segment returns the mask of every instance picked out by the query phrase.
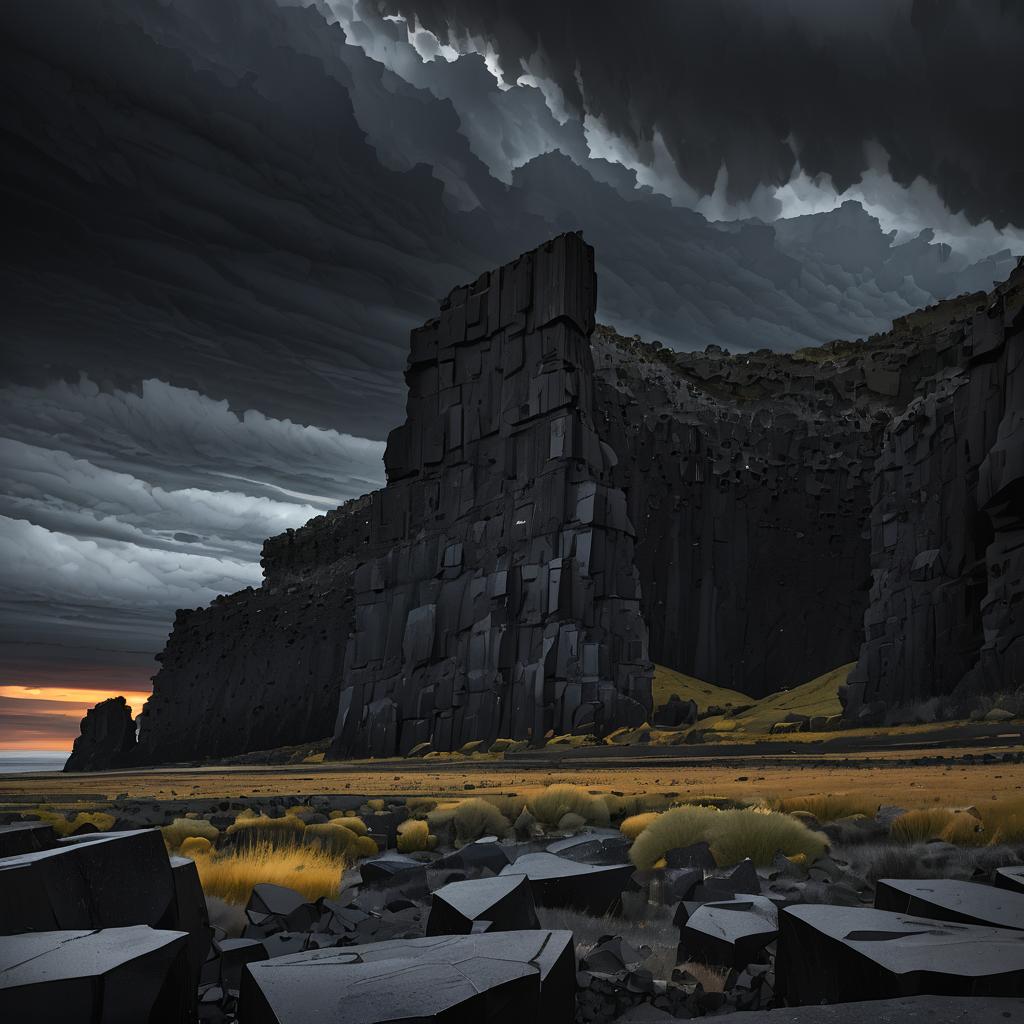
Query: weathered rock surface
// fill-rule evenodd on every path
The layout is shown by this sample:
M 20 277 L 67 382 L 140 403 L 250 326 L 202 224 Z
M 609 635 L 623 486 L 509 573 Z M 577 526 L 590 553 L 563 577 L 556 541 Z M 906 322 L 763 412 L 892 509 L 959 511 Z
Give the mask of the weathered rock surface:
M 424 938 L 309 952 L 249 965 L 243 975 L 238 1017 L 247 1024 L 297 1024 L 315 1019 L 326 1024 L 372 1024 L 409 1019 L 447 1021 L 482 1020 L 511 1024 L 533 1019 L 545 1024 L 567 1024 L 572 1020 L 576 970 L 571 932 L 535 930 Z
M 53 848 L 57 842 L 56 834 L 50 825 L 35 821 L 26 821 L 0 825 L 0 859 L 27 853 L 31 853 Z
M 135 759 L 145 763 L 263 749 L 322 738 L 336 716 L 333 756 L 404 753 L 425 742 L 438 751 L 500 736 L 523 738 L 638 723 L 649 715 L 649 659 L 758 697 L 856 660 L 844 696 L 849 721 L 942 697 L 957 706 L 1023 678 L 1024 495 L 1024 267 L 993 293 L 964 296 L 897 321 L 886 335 L 791 353 L 676 353 L 593 326 L 593 255 L 578 236 L 568 234 L 450 294 L 438 317 L 413 333 L 407 373 L 407 419 L 388 439 L 388 486 L 264 545 L 264 585 L 179 614 L 141 724 Z M 679 708 L 662 711 L 666 721 L 690 717 Z
M 679 957 L 680 962 L 690 959 L 741 969 L 757 957 L 767 944 L 776 938 L 778 927 L 778 914 L 775 904 L 765 897 L 751 896 L 745 899 L 703 904 L 689 915 L 680 932 Z
M 592 250 L 576 235 L 565 235 L 451 293 L 437 318 L 414 332 L 406 377 L 409 389 L 406 423 L 390 433 L 385 459 L 389 486 L 373 495 L 368 513 L 372 543 L 388 551 L 361 564 L 354 577 L 355 626 L 346 656 L 332 757 L 402 754 L 426 740 L 439 750 L 457 749 L 469 740 L 536 737 L 583 728 L 599 732 L 627 723 L 639 724 L 650 714 L 650 667 L 633 552 L 633 534 L 622 492 L 610 483 L 615 457 L 596 434 L 590 344 L 596 295 Z
M 426 935 L 453 934 L 466 934 L 483 931 L 513 931 L 539 928 L 532 890 L 528 879 L 524 876 L 509 876 L 476 879 L 449 883 L 434 891 L 426 931 Z
M 87 712 L 80 725 L 80 734 L 74 742 L 73 749 L 64 767 L 63 771 L 87 771 L 122 766 L 130 761 L 136 745 L 136 729 L 131 708 L 123 696 L 116 696 L 98 703 Z
M 631 864 L 621 865 L 593 865 L 575 861 L 546 852 L 524 854 L 503 870 L 500 876 L 524 875 L 529 879 L 537 903 L 542 906 L 555 907 L 571 907 L 599 917 L 609 913 L 617 904 L 634 870 Z
M 829 1006 L 811 1006 L 729 1014 L 716 1017 L 716 1024 L 995 1024 L 1019 1024 L 1024 1021 L 1024 998 L 977 998 L 946 996 L 917 996 L 911 997 L 848 1003 Z
M 122 1021 L 143 1024 L 179 1024 L 191 1020 L 196 990 L 188 974 L 185 933 L 138 926 L 98 930 L 59 930 L 0 938 L 0 1018 L 10 1022 L 33 1021 L 42 1024 L 111 1024 Z
M 949 879 L 906 880 L 896 879 L 880 879 L 876 885 L 875 907 L 879 909 L 910 915 L 977 925 L 1024 930 L 1024 893 L 1016 893 L 973 882 Z
M 867 908 L 803 905 L 785 908 L 779 915 L 779 934 L 776 964 L 777 990 L 790 1005 L 892 998 L 901 995 L 938 995 L 1019 996 L 1024 989 L 1024 933 L 1014 930 L 957 924 Z

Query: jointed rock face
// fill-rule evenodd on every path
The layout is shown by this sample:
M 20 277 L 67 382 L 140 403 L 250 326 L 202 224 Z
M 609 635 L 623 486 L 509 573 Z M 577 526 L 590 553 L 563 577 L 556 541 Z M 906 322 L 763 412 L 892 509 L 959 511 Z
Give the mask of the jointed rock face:
M 759 697 L 858 659 L 845 696 L 851 720 L 938 696 L 997 690 L 1024 679 L 1024 582 L 1023 269 L 992 295 L 969 295 L 897 321 L 886 335 L 791 353 L 676 353 L 595 327 L 593 253 L 577 235 L 565 235 L 450 294 L 437 318 L 412 333 L 407 420 L 388 438 L 386 487 L 264 544 L 264 585 L 179 614 L 144 716 L 135 758 L 142 763 L 230 754 L 321 739 L 337 720 L 333 756 L 401 753 L 424 741 L 451 750 L 470 740 L 601 730 L 642 721 L 650 711 L 650 660 Z

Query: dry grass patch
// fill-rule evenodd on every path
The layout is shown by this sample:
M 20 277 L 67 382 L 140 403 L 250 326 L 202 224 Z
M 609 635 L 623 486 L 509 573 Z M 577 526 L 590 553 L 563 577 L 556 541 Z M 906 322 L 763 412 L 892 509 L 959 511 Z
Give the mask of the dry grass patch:
M 944 830 L 953 823 L 954 813 L 946 808 L 928 808 L 908 811 L 900 815 L 893 820 L 890 827 L 890 834 L 894 840 L 903 843 L 921 842 L 939 838 Z
M 827 844 L 824 836 L 807 828 L 803 823 L 785 814 L 759 809 L 726 810 L 722 811 L 709 807 L 687 806 L 669 810 L 650 823 L 637 836 L 630 853 L 633 863 L 639 868 L 652 868 L 671 850 L 703 841 L 708 843 L 717 864 L 722 867 L 731 866 L 748 857 L 757 865 L 769 865 L 777 851 L 789 856 L 804 855 L 811 861 L 823 853 Z
M 236 820 L 227 830 L 227 834 L 234 838 L 235 844 L 267 844 L 281 846 L 298 845 L 301 841 L 307 825 L 295 815 L 287 815 L 277 818 L 273 818 L 263 815 L 239 815 Z
M 270 883 L 288 887 L 300 893 L 310 901 L 323 897 L 333 898 L 339 894 L 342 874 L 349 862 L 343 857 L 315 846 L 280 847 L 267 842 L 260 842 L 241 849 L 195 855 L 194 859 L 205 893 L 233 904 L 246 904 L 255 884 Z
M 640 834 L 646 828 L 660 816 L 659 812 L 652 811 L 630 816 L 623 821 L 620 826 L 620 830 L 625 836 L 631 840 L 635 840 Z
M 61 837 L 72 835 L 75 831 L 85 825 L 91 825 L 101 832 L 109 831 L 113 826 L 116 820 L 113 815 L 101 811 L 77 813 L 69 820 L 63 813 L 47 810 L 43 808 L 37 808 L 27 812 L 38 817 L 40 821 L 51 826 L 56 834 Z
M 990 804 L 978 806 L 978 810 L 986 832 L 990 835 L 992 844 L 1011 844 L 1024 843 L 1024 796 L 994 801 Z
M 170 851 L 178 850 L 187 839 L 197 837 L 203 838 L 215 846 L 220 836 L 219 830 L 208 821 L 202 819 L 176 818 L 168 825 L 161 827 L 165 844 Z
M 610 815 L 608 805 L 601 796 L 592 794 L 577 786 L 569 784 L 555 784 L 528 794 L 526 802 L 526 807 L 536 820 L 551 827 L 557 826 L 565 816 L 571 814 L 582 818 L 585 823 L 603 827 L 610 825 Z
M 486 835 L 494 836 L 500 838 L 507 834 L 511 827 L 509 821 L 493 804 L 482 798 L 471 798 L 460 802 L 454 810 L 452 817 L 457 843 L 461 845 L 474 841 Z
M 805 812 L 822 822 L 829 822 L 848 817 L 859 815 L 874 817 L 878 809 L 878 801 L 864 796 L 836 793 L 782 798 L 771 801 L 772 809 L 786 813 Z
M 437 837 L 430 834 L 427 822 L 419 819 L 408 819 L 397 826 L 397 848 L 399 852 L 405 854 L 434 849 L 437 844 Z

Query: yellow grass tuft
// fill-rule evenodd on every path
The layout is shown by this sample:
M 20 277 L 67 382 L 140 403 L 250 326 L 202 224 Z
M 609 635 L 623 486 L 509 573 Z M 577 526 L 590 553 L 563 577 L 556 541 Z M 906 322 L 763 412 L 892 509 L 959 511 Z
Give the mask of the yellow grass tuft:
M 382 812 L 385 808 L 385 801 L 381 798 L 374 798 L 366 801 L 368 807 L 373 811 Z
M 339 894 L 342 874 L 348 863 L 345 858 L 316 847 L 279 847 L 266 842 L 259 842 L 244 848 L 216 853 L 199 853 L 194 858 L 205 893 L 235 904 L 247 904 L 254 884 L 270 883 L 288 887 L 299 892 L 310 901 L 323 897 L 333 898 Z
M 759 809 L 749 809 L 720 811 L 711 807 L 687 806 L 666 811 L 639 833 L 631 850 L 632 862 L 639 868 L 651 868 L 672 849 L 685 847 L 701 841 L 708 842 L 717 864 L 723 867 L 731 866 L 748 857 L 757 865 L 769 865 L 778 851 L 789 857 L 802 854 L 811 860 L 823 853 L 827 846 L 825 838 L 788 815 Z
M 570 784 L 555 784 L 528 794 L 526 807 L 538 821 L 550 826 L 556 826 L 567 813 L 576 814 L 590 824 L 606 827 L 611 823 L 608 805 L 601 796 L 589 793 L 580 787 Z
M 438 802 L 435 798 L 413 796 L 406 799 L 406 806 L 410 813 L 414 815 L 422 815 L 430 812 L 437 806 Z
M 161 828 L 165 844 L 169 850 L 173 851 L 179 849 L 185 840 L 195 837 L 201 837 L 208 841 L 211 845 L 215 845 L 220 836 L 219 830 L 208 821 L 186 818 L 175 818 L 172 823 Z
M 376 843 L 370 836 L 356 836 L 355 851 L 359 858 L 377 856 L 380 851 Z
M 859 815 L 874 817 L 879 806 L 878 801 L 869 797 L 839 793 L 782 798 L 772 801 L 773 809 L 787 813 L 800 811 L 808 813 L 821 822 L 829 822 L 848 817 Z
M 362 819 L 353 815 L 343 815 L 339 812 L 332 812 L 330 819 L 330 823 L 342 826 L 357 835 L 365 835 L 369 832 L 368 828 Z
M 939 838 L 942 832 L 951 825 L 955 816 L 952 812 L 944 808 L 929 808 L 908 811 L 895 818 L 890 826 L 890 836 L 897 841 L 907 843 L 920 842 Z
M 952 819 L 941 831 L 939 838 L 948 843 L 963 846 L 982 846 L 989 842 L 991 838 L 981 821 L 973 815 L 968 813 L 958 813 L 953 815 Z
M 236 843 L 255 844 L 268 843 L 272 845 L 285 846 L 300 844 L 306 825 L 302 820 L 292 815 L 285 815 L 279 818 L 271 818 L 265 815 L 240 817 L 227 829 L 228 835 L 235 838 Z
M 182 857 L 193 857 L 201 855 L 208 855 L 212 853 L 214 848 L 209 839 L 201 836 L 192 836 L 184 838 L 181 843 L 178 851 Z
M 1011 844 L 1024 843 L 1024 797 L 1016 797 L 995 801 L 986 805 L 980 805 L 978 809 L 986 831 L 990 835 L 992 844 Z
M 660 816 L 658 812 L 646 812 L 633 815 L 625 819 L 620 826 L 620 830 L 625 836 L 631 840 L 635 840 L 640 833 L 655 820 Z
M 460 802 L 454 811 L 452 819 L 454 824 L 457 843 L 462 844 L 472 842 L 486 835 L 492 835 L 500 838 L 510 830 L 510 823 L 493 804 L 481 798 L 472 798 Z
M 79 828 L 86 824 L 93 825 L 98 831 L 103 832 L 109 831 L 113 826 L 116 820 L 114 816 L 105 812 L 79 812 L 71 820 L 65 819 L 65 814 L 38 808 L 29 812 L 35 815 L 43 822 L 50 825 L 59 836 L 64 837 L 71 835 Z
M 425 820 L 411 818 L 399 824 L 397 831 L 397 848 L 400 853 L 409 853 L 433 849 L 436 845 L 438 839 L 429 833 L 429 827 Z

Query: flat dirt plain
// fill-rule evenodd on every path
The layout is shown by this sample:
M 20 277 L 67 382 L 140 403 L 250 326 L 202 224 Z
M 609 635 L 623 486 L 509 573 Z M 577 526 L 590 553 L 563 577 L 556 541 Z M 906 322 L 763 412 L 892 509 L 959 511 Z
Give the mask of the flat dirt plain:
M 483 755 L 271 766 L 224 766 L 176 767 L 83 774 L 41 773 L 0 776 L 0 800 L 41 801 L 111 800 L 119 797 L 184 800 L 268 795 L 307 795 L 348 792 L 368 796 L 469 796 L 476 791 L 513 793 L 563 781 L 602 791 L 670 794 L 679 798 L 716 797 L 750 800 L 828 794 L 858 795 L 900 807 L 963 806 L 1024 794 L 1021 728 L 1015 727 L 960 735 L 947 746 L 937 747 L 934 737 L 921 733 L 913 742 L 892 744 L 892 738 L 878 738 L 883 749 L 846 749 L 843 741 L 818 744 L 741 745 L 691 748 L 611 747 L 557 751 L 551 748 L 498 758 Z

